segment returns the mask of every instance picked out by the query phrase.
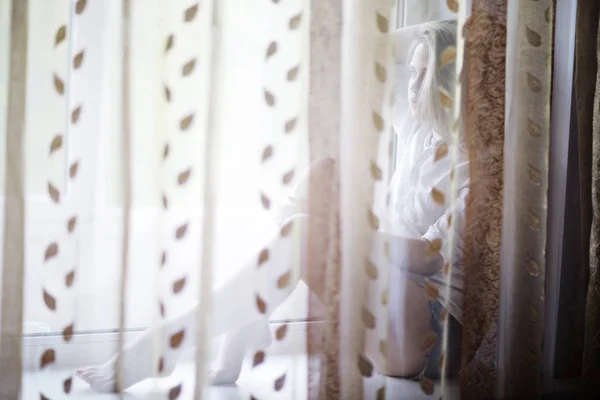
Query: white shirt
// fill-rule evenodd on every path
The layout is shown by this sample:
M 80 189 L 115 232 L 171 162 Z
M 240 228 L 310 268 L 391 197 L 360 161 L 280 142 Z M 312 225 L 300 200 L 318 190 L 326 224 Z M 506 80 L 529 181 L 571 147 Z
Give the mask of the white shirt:
M 453 201 L 450 197 L 452 180 L 450 179 L 452 166 L 450 154 L 439 161 L 434 160 L 436 148 L 442 142 L 442 138 L 434 132 L 428 124 L 403 123 L 393 126 L 397 130 L 400 152 L 397 157 L 397 167 L 388 189 L 390 198 L 388 219 L 384 228 L 384 232 L 398 236 L 412 238 L 420 238 L 432 241 L 437 238 L 443 240 L 442 254 L 446 262 L 449 248 L 447 243 L 448 218 L 452 213 L 450 207 L 451 201 L 456 208 L 457 214 L 451 225 L 454 229 L 454 253 L 451 265 L 451 282 L 448 312 L 462 323 L 462 312 L 464 281 L 463 268 L 463 257 L 465 222 L 465 202 L 469 185 L 468 155 L 461 150 L 454 173 L 459 197 Z M 433 285 L 438 287 L 441 303 L 445 305 L 446 294 L 444 285 L 446 279 L 443 269 L 427 278 Z M 434 187 L 446 195 L 445 204 L 441 206 L 432 200 L 431 192 Z M 423 283 L 425 278 L 410 274 L 411 278 Z

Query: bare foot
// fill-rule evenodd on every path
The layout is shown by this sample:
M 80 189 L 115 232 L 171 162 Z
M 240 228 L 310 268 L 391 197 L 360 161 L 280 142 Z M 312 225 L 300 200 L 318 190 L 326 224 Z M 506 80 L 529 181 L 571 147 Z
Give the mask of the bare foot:
M 248 325 L 238 330 L 225 334 L 221 341 L 218 354 L 216 360 L 213 362 L 209 378 L 212 385 L 232 385 L 238 380 L 242 367 L 246 351 L 249 347 L 258 348 L 267 348 L 271 343 L 271 336 L 268 320 L 259 320 Z
M 189 346 L 190 339 L 184 339 L 184 344 L 176 351 L 167 351 L 159 361 L 154 355 L 155 347 L 154 336 L 162 327 L 154 329 L 149 329 L 143 333 L 133 341 L 125 346 L 123 350 L 123 383 L 124 389 L 144 380 L 152 377 L 169 375 L 173 370 L 180 352 Z M 96 391 L 106 393 L 117 392 L 117 355 L 101 365 L 87 367 L 76 370 L 75 374 L 87 383 Z

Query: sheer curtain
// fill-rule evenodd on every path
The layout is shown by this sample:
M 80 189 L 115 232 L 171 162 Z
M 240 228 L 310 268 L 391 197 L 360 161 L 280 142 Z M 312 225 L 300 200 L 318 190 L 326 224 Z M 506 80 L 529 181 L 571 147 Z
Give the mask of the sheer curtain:
M 73 375 L 74 368 L 102 364 L 115 353 L 116 391 L 127 389 L 129 361 L 122 349 L 149 327 L 163 326 L 188 309 L 194 323 L 152 333 L 149 377 L 161 377 L 138 391 L 143 398 L 201 398 L 210 394 L 214 337 L 257 321 L 271 321 L 273 347 L 249 342 L 245 367 L 250 377 L 243 386 L 251 398 L 372 399 L 429 397 L 456 398 L 457 380 L 464 399 L 539 393 L 544 390 L 543 358 L 548 190 L 554 19 L 554 1 L 459 0 L 427 1 L 416 17 L 416 1 L 300 0 L 146 0 L 0 0 L 0 80 L 3 171 L 2 301 L 0 311 L 0 398 L 61 398 L 72 393 L 90 393 L 87 385 Z M 419 352 L 439 347 L 440 380 L 418 373 L 398 378 L 385 377 L 395 333 L 389 301 L 408 296 L 394 285 L 394 236 L 393 217 L 404 212 L 393 199 L 414 191 L 426 191 L 424 202 L 440 215 L 422 214 L 421 219 L 444 220 L 445 231 L 425 242 L 427 259 L 442 257 L 437 287 L 427 277 L 419 282 L 419 294 L 442 311 L 430 318 L 442 332 L 419 336 Z M 456 29 L 430 66 L 452 70 L 450 87 L 432 87 L 433 106 L 448 116 L 448 126 L 429 130 L 420 143 L 422 154 L 398 156 L 427 129 L 393 107 L 409 108 L 406 73 L 416 58 L 410 49 L 425 27 L 434 31 L 442 25 L 397 26 L 422 22 L 423 17 L 456 20 Z M 448 373 L 452 341 L 462 345 L 460 375 Z M 170 353 L 178 353 L 178 367 L 168 378 L 162 376 Z M 434 165 L 447 165 L 444 175 L 429 186 Z M 462 179 L 469 181 L 463 214 L 460 207 Z M 415 180 L 404 193 L 393 193 L 395 183 Z M 430 230 L 414 229 L 410 238 L 424 240 Z M 423 163 L 429 153 L 434 163 L 403 170 L 400 166 Z M 457 339 L 449 321 L 461 326 Z M 324 176 L 310 174 L 325 164 Z M 453 304 L 457 292 L 463 304 Z

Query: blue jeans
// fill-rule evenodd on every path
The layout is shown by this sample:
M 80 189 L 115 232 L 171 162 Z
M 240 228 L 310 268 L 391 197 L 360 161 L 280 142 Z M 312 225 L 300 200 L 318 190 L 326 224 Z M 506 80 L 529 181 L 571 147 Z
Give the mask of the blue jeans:
M 443 308 L 439 301 L 431 301 L 430 303 L 432 316 L 430 324 L 431 329 L 435 332 L 438 337 L 436 344 L 430 351 L 427 357 L 425 366 L 422 375 L 429 379 L 436 380 L 441 378 L 440 357 L 443 346 L 443 325 L 439 320 L 440 314 Z M 446 377 L 456 377 L 460 371 L 461 359 L 462 326 L 454 317 L 449 314 L 447 315 L 448 329 L 448 344 L 446 358 Z

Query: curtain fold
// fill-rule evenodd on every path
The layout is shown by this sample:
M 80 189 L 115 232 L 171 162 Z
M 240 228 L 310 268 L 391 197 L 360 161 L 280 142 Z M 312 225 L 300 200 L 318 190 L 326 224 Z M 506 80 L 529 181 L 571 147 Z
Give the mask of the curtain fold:
M 578 134 L 577 138 L 579 167 L 579 201 L 581 212 L 581 219 L 580 223 L 582 244 L 581 257 L 587 291 L 583 356 L 581 367 L 583 387 L 590 394 L 596 393 L 600 388 L 598 383 L 600 376 L 600 342 L 598 341 L 600 329 L 600 320 L 597 316 L 600 312 L 600 284 L 598 279 L 599 247 L 598 203 L 596 194 L 598 190 L 598 161 L 599 157 L 598 146 L 598 97 L 600 92 L 598 88 L 598 49 L 600 49 L 599 34 L 600 3 L 592 0 L 578 0 L 577 11 L 574 94 Z
M 470 155 L 470 193 L 467 208 L 467 219 L 465 253 L 465 284 L 461 384 L 461 394 L 463 399 L 478 399 L 493 398 L 495 381 L 497 315 L 499 298 L 501 233 L 503 198 L 504 131 L 506 55 L 506 25 L 507 5 L 505 0 L 473 0 L 471 16 L 465 27 L 466 42 L 464 79 L 467 87 L 465 133 Z
M 385 258 L 378 255 L 383 250 L 372 246 L 374 234 L 383 226 L 386 209 L 377 205 L 384 203 L 388 160 L 389 156 L 389 135 L 391 128 L 391 99 L 393 85 L 394 49 L 390 34 L 395 24 L 396 1 L 388 0 L 372 4 L 352 0 L 344 3 L 341 49 L 341 93 L 339 155 L 340 186 L 338 203 L 340 208 L 339 221 L 341 234 L 339 250 L 341 259 L 340 282 L 340 352 L 339 356 L 341 381 L 341 398 L 380 398 L 386 395 L 385 378 L 377 375 L 374 366 L 375 360 L 366 357 L 368 342 L 379 344 L 377 351 L 385 360 L 388 338 L 386 303 L 380 300 L 387 280 L 387 269 L 379 262 Z M 370 262 L 380 271 L 383 284 L 371 281 L 365 272 L 365 264 Z
M 581 77 L 587 87 L 583 89 L 582 110 L 581 117 L 586 119 L 586 125 L 580 128 L 580 148 L 589 146 L 591 137 L 591 203 L 592 207 L 589 261 L 589 281 L 587 298 L 582 377 L 584 388 L 590 394 L 597 394 L 600 390 L 600 66 L 600 32 L 598 20 L 600 16 L 600 11 L 598 3 L 582 1 L 581 11 L 586 13 L 580 31 L 583 50 L 577 49 L 578 55 L 577 61 L 583 58 L 593 59 L 592 52 L 591 38 L 596 34 L 596 60 L 586 60 L 583 68 L 591 74 Z M 585 172 L 580 179 L 587 181 L 582 188 L 589 189 L 589 175 L 590 155 L 588 149 L 580 165 Z M 593 114 L 591 133 L 589 128 L 590 104 L 591 87 L 594 87 Z M 595 85 L 593 85 L 593 67 L 596 67 Z M 586 199 L 581 205 L 586 207 L 589 203 Z M 587 227 L 588 220 L 584 221 Z
M 25 253 L 25 222 L 24 153 L 26 110 L 26 91 L 28 60 L 28 38 L 29 26 L 28 22 L 29 0 L 15 0 L 10 3 L 10 44 L 7 118 L 5 168 L 6 173 L 4 189 L 4 213 L 1 293 L 0 322 L 0 396 L 4 398 L 18 398 L 21 391 L 22 355 L 24 271 Z
M 550 96 L 552 88 L 553 20 L 553 5 L 551 0 L 519 3 L 516 39 L 508 46 L 515 46 L 514 59 L 506 61 L 515 64 L 513 77 L 515 84 L 508 115 L 504 149 L 505 155 L 503 224 L 498 325 L 498 397 L 503 398 L 526 395 L 534 396 L 543 394 L 544 353 L 543 348 L 545 296 L 544 297 L 545 280 L 546 224 L 547 216 L 550 131 Z
M 125 370 L 123 349 L 125 345 L 124 332 L 126 317 L 126 304 L 129 272 L 128 268 L 130 249 L 132 196 L 132 170 L 131 165 L 132 161 L 131 106 L 131 66 L 130 61 L 132 44 L 130 39 L 131 35 L 132 5 L 130 0 L 123 0 L 121 10 L 121 18 L 122 22 L 121 31 L 122 58 L 121 75 L 121 95 L 122 113 L 121 117 L 122 129 L 121 133 L 122 145 L 122 152 L 121 157 L 123 164 L 122 178 L 123 208 L 123 219 L 122 223 L 123 237 L 121 259 L 121 278 L 119 294 L 119 313 L 118 354 L 116 371 L 118 392 L 121 396 L 126 388 L 124 380 Z
M 324 328 L 320 329 L 311 324 L 307 333 L 307 355 L 312 359 L 319 360 L 307 364 L 308 391 L 309 398 L 330 399 L 342 399 L 340 388 L 341 382 L 339 358 L 340 354 L 340 345 L 338 339 L 340 335 L 340 280 L 341 276 L 339 202 L 339 177 L 338 168 L 332 167 L 329 179 L 309 180 L 309 190 L 308 209 L 311 216 L 308 231 L 308 255 L 306 266 L 309 285 L 324 277 L 326 282 L 322 300 L 325 306 Z M 341 57 L 343 6 L 343 0 L 310 1 L 310 60 L 308 104 L 308 127 L 309 157 L 311 164 L 325 158 L 339 160 L 341 93 Z M 319 311 L 314 311 L 314 304 L 310 302 L 308 316 L 310 318 Z

